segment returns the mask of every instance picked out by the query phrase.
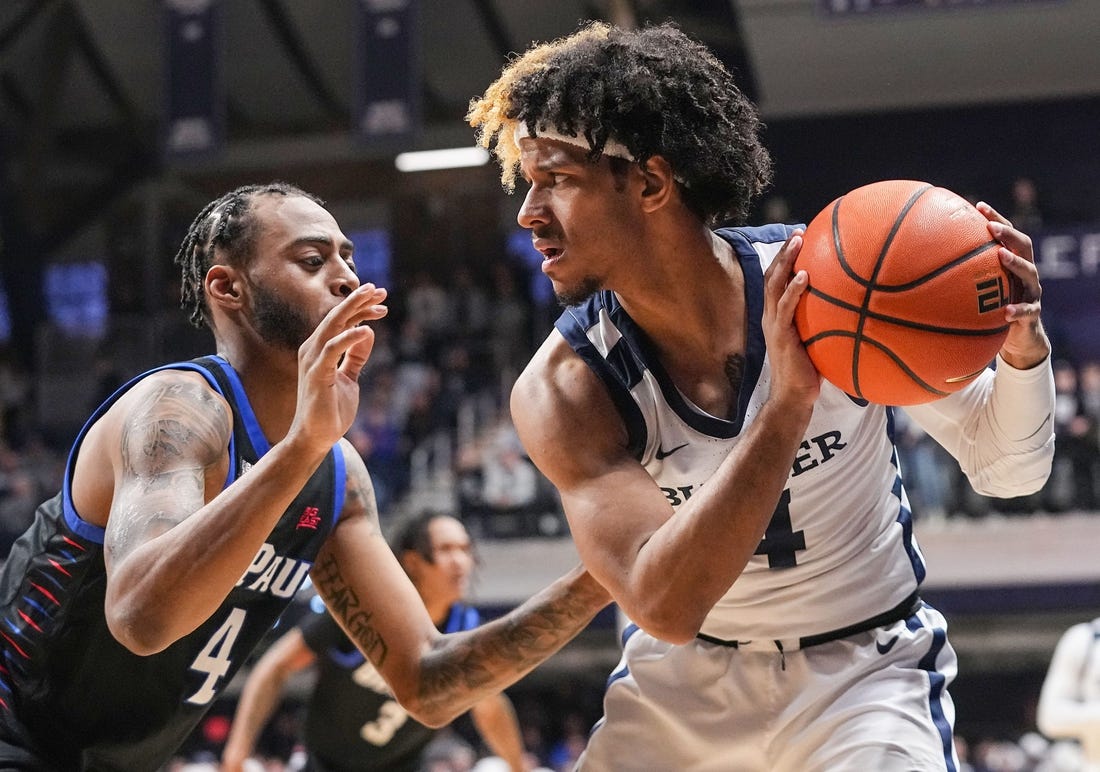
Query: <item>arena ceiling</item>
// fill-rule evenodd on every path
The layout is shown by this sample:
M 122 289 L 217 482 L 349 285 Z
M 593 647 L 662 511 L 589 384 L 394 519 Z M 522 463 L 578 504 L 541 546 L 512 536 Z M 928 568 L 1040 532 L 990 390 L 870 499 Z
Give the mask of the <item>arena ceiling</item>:
M 423 128 L 408 144 L 420 149 L 471 142 L 462 118 L 470 98 L 484 89 L 511 52 L 570 32 L 582 18 L 600 18 L 626 25 L 671 19 L 705 42 L 737 72 L 747 91 L 760 103 L 765 119 L 907 108 L 932 104 L 955 105 L 1100 94 L 1100 51 L 1094 32 L 1100 28 L 1100 1 L 1080 0 L 420 0 Z M 164 0 L 4 0 L 0 5 L 0 166 L 7 210 L 19 213 L 25 228 L 51 242 L 62 239 L 114 197 L 166 168 L 160 149 L 165 83 Z M 219 0 L 224 22 L 224 71 L 227 143 L 214 165 L 308 157 L 329 161 L 394 153 L 393 146 L 368 147 L 352 138 L 355 3 L 391 0 Z M 884 7 L 882 12 L 835 14 L 827 8 Z M 171 0 L 194 5 L 208 0 Z

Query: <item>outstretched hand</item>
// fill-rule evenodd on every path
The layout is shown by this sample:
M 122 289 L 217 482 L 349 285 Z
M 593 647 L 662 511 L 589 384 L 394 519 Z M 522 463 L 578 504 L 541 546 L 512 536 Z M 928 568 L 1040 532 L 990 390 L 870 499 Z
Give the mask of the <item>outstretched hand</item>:
M 809 357 L 794 325 L 794 314 L 800 298 L 809 287 L 809 277 L 804 269 L 793 273 L 793 266 L 803 243 L 803 230 L 796 230 L 788 239 L 765 273 L 765 297 L 763 319 L 763 329 L 772 366 L 772 398 L 797 400 L 799 404 L 812 405 L 819 395 L 821 378 Z
M 367 283 L 354 290 L 326 315 L 312 335 L 303 343 L 298 352 L 299 373 L 297 407 L 291 432 L 299 432 L 326 449 L 336 443 L 349 429 L 358 409 L 359 393 L 358 375 L 369 358 L 375 339 L 374 330 L 366 323 L 384 317 L 389 311 L 383 303 L 387 295 L 386 289 Z
M 999 257 L 1002 265 L 1014 279 L 1010 301 L 1005 307 L 1005 318 L 1009 325 L 1009 332 L 1000 352 L 1003 359 L 1017 369 L 1028 369 L 1045 360 L 1050 352 L 1050 346 L 1040 321 L 1042 289 L 1034 259 L 1033 244 L 1031 238 L 1013 227 L 1008 219 L 984 202 L 980 202 L 975 206 L 989 221 L 988 227 L 992 237 L 1001 243 Z

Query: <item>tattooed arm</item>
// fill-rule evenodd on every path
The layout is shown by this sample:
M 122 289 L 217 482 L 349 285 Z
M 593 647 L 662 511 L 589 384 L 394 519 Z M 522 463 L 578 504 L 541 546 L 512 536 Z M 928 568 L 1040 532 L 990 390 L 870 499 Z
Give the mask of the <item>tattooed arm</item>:
M 149 375 L 118 400 L 90 431 L 77 463 L 73 485 L 78 510 L 106 529 L 104 546 L 107 577 L 105 612 L 110 631 L 125 646 L 139 655 L 158 652 L 198 627 L 218 607 L 239 580 L 276 522 L 354 419 L 359 401 L 358 376 L 373 346 L 373 331 L 363 323 L 385 316 L 385 291 L 369 283 L 359 286 L 333 307 L 299 348 L 296 404 L 284 436 L 241 478 L 223 491 L 229 461 L 227 447 L 231 429 L 230 409 L 197 373 L 167 370 Z M 100 480 L 106 471 L 104 457 L 110 459 L 114 477 L 108 491 Z M 274 431 L 281 431 L 278 418 L 269 420 Z
M 437 632 L 420 598 L 381 534 L 371 483 L 361 458 L 344 442 L 348 473 L 348 490 L 343 517 L 320 554 L 311 578 L 332 614 L 387 681 L 399 702 L 421 723 L 441 727 L 485 697 L 516 682 L 579 633 L 611 598 L 588 574 L 578 567 L 507 615 L 470 631 L 445 635 Z
M 159 651 L 200 625 L 215 610 L 243 574 L 264 539 L 301 486 L 325 455 L 320 451 L 309 452 L 293 443 L 279 443 L 239 482 L 222 491 L 229 466 L 228 446 L 232 420 L 228 403 L 195 372 L 169 370 L 150 375 L 124 395 L 93 427 L 80 451 L 72 485 L 77 508 L 87 520 L 105 525 L 105 561 L 108 577 L 104 612 L 113 635 L 125 646 L 140 655 Z M 113 485 L 105 491 L 106 465 L 108 458 L 113 470 Z

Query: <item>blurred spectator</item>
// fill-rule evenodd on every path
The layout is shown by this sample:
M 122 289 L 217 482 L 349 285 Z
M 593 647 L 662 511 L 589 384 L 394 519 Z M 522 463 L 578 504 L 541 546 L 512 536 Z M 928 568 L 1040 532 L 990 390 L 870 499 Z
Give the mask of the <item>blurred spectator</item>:
M 908 417 L 904 410 L 894 410 L 896 443 L 900 459 L 901 467 L 914 516 L 920 520 L 941 520 L 947 515 L 950 505 L 952 465 L 949 454 L 920 427 Z
M 1090 360 L 1082 364 L 1079 371 L 1079 390 L 1081 405 L 1080 409 L 1089 421 L 1089 426 L 1085 439 L 1089 470 L 1088 475 L 1091 481 L 1086 500 L 1091 500 L 1093 508 L 1100 505 L 1100 361 Z
M 532 339 L 530 325 L 530 310 L 519 290 L 516 278 L 510 265 L 500 260 L 492 268 L 493 290 L 492 296 L 493 308 L 491 330 L 492 372 L 500 377 L 500 394 L 508 394 L 512 383 L 532 354 Z
M 1081 364 L 1079 372 L 1079 379 L 1080 395 L 1084 412 L 1095 420 L 1100 420 L 1100 361 L 1090 360 Z
M 452 283 L 448 297 L 450 306 L 448 316 L 452 323 L 451 333 L 466 345 L 477 360 L 482 361 L 482 355 L 488 352 L 487 338 L 491 317 L 490 297 L 486 287 L 476 282 L 468 266 L 459 263 L 453 270 Z
M 1060 512 L 1070 509 L 1093 509 L 1097 506 L 1094 485 L 1094 468 L 1097 456 L 1096 435 L 1097 430 L 1096 421 L 1087 413 L 1079 386 L 1077 370 L 1071 362 L 1060 360 L 1053 364 L 1056 394 L 1054 422 L 1056 438 L 1054 464 L 1050 478 L 1042 490 L 1043 507 L 1052 512 Z
M 7 344 L 0 344 L 0 441 L 5 441 L 10 445 L 17 448 L 21 446 L 29 430 L 28 423 L 29 419 L 28 412 L 30 392 L 30 380 L 18 363 L 17 357 Z
M 403 451 L 401 427 L 390 409 L 390 392 L 384 388 L 377 388 L 367 392 L 361 399 L 359 413 L 348 433 L 348 437 L 366 463 L 374 485 L 377 504 L 380 514 L 385 517 L 390 511 L 396 498 L 404 493 L 408 481 L 407 470 L 407 455 Z
M 1021 176 L 1014 180 L 1012 186 L 1012 197 L 1008 217 L 1015 227 L 1027 233 L 1040 230 L 1044 224 L 1045 218 L 1040 202 L 1038 192 L 1034 181 L 1030 178 Z
M 413 322 L 423 331 L 428 357 L 433 358 L 436 347 L 447 337 L 452 321 L 450 317 L 451 308 L 447 293 L 428 270 L 421 269 L 414 274 L 410 287 L 402 293 L 404 301 L 406 319 Z
M 573 772 L 577 761 L 587 745 L 587 732 L 580 716 L 570 712 L 563 720 L 563 734 L 561 738 L 551 749 L 549 756 L 549 763 L 554 772 Z
M 772 194 L 763 199 L 761 206 L 761 222 L 795 224 L 800 222 L 792 213 L 787 199 L 783 196 L 779 194 Z
M 488 446 L 482 460 L 483 481 L 482 496 L 487 506 L 496 511 L 518 510 L 531 506 L 536 502 L 539 490 L 538 473 L 524 452 L 510 421 L 502 421 L 493 433 L 492 440 Z
M 423 753 L 422 768 L 423 772 L 471 772 L 477 759 L 477 755 L 472 746 L 451 729 L 444 729 L 439 732 L 426 747 Z
M 0 558 L 6 558 L 15 540 L 25 531 L 32 521 L 37 506 L 40 502 L 39 492 L 34 479 L 25 466 L 21 457 L 9 447 L 0 446 Z

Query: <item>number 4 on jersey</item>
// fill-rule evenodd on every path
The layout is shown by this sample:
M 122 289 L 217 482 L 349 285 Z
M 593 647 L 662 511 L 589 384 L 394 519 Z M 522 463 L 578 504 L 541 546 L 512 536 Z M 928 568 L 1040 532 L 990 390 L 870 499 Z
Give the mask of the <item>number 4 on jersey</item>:
M 186 700 L 189 704 L 206 705 L 216 694 L 215 688 L 217 682 L 227 674 L 231 666 L 229 655 L 237 637 L 244 624 L 246 613 L 243 609 L 234 608 L 226 620 L 214 633 L 195 659 L 191 666 L 192 670 L 206 674 L 206 679 L 198 691 Z
M 793 530 L 789 506 L 791 497 L 789 489 L 784 489 L 765 533 L 764 538 L 757 547 L 754 554 L 768 556 L 769 568 L 789 568 L 797 565 L 797 552 L 806 549 L 805 532 Z

